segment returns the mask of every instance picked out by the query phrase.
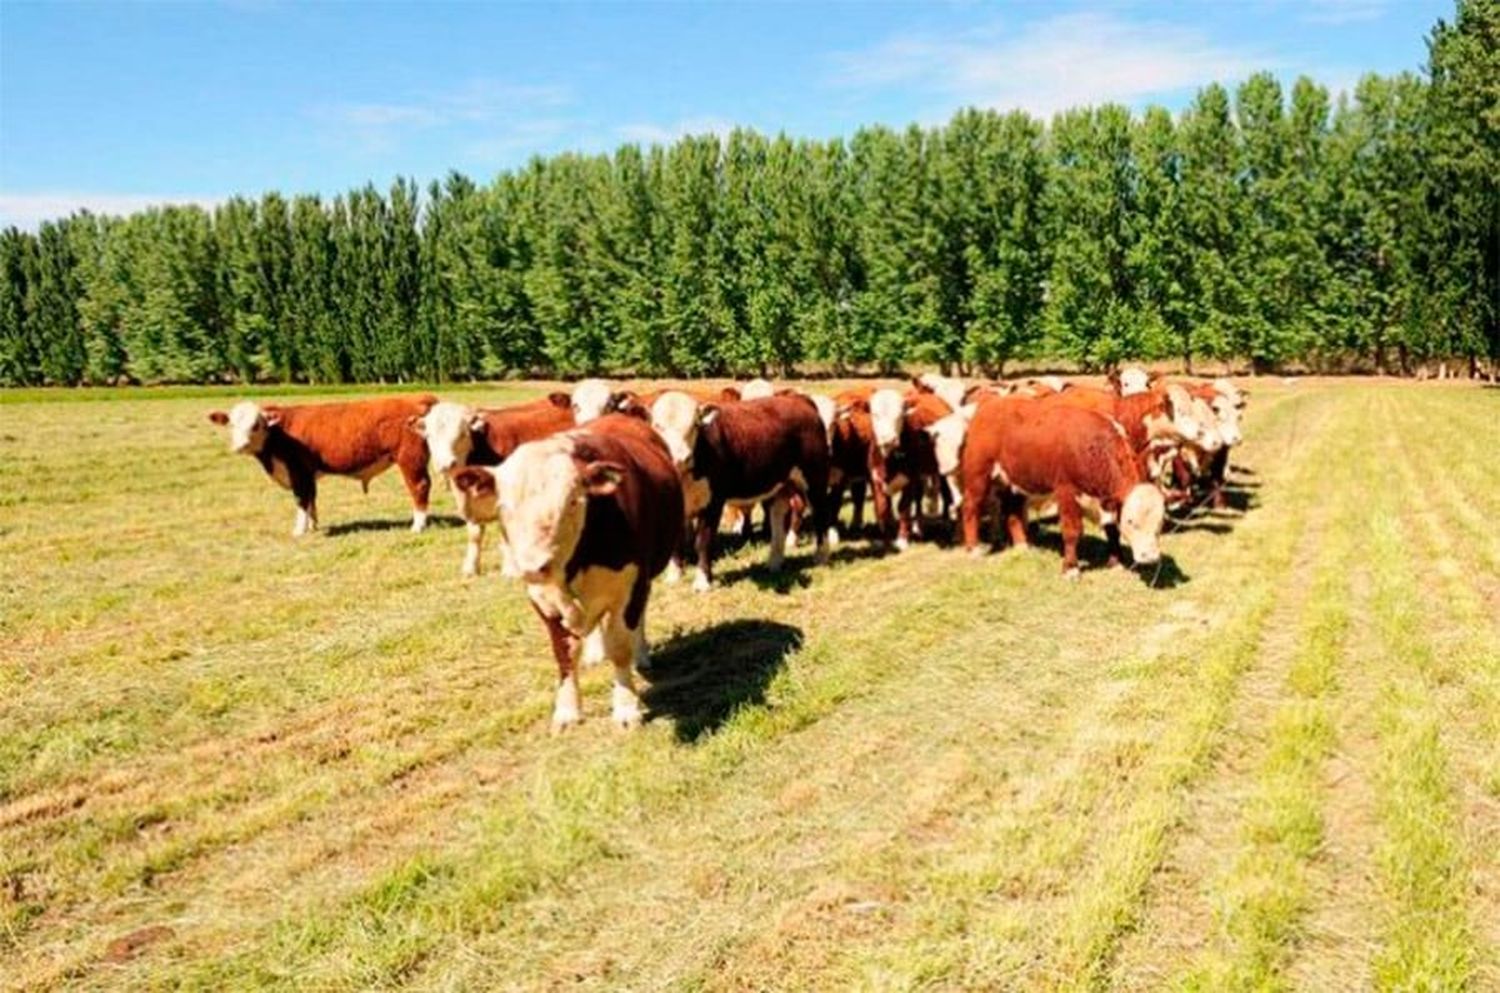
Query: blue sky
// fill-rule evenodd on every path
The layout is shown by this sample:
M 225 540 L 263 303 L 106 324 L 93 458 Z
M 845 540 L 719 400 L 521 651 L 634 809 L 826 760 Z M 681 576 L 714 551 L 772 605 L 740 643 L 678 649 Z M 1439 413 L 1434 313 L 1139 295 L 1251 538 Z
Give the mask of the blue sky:
M 625 141 L 667 141 L 684 132 L 724 131 L 738 124 L 810 137 L 845 136 L 864 123 L 937 123 L 962 106 L 1022 107 L 1040 113 L 1107 100 L 1181 108 L 1200 84 L 1270 69 L 1289 80 L 1304 72 L 1336 89 L 1351 86 L 1362 72 L 1418 69 L 1425 58 L 1425 35 L 1437 17 L 1451 17 L 1451 0 L 1201 0 L 1189 3 L 751 3 L 557 4 L 286 2 L 41 3 L 0 0 L 0 223 L 26 226 L 82 206 L 119 213 L 158 201 L 210 202 L 234 193 L 336 193 L 371 180 L 383 185 L 398 174 L 433 179 L 455 168 L 482 180 L 537 153 L 608 150 Z

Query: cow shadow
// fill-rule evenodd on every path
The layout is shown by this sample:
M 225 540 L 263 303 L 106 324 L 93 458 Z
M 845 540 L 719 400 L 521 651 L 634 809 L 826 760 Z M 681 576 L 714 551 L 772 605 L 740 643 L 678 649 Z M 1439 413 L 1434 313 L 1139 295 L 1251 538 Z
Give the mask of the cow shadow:
M 809 541 L 786 558 L 780 571 L 771 572 L 763 558 L 716 574 L 716 582 L 728 584 L 744 580 L 752 581 L 759 589 L 782 594 L 811 585 L 814 571 L 819 567 L 814 546 Z M 850 543 L 846 541 L 830 552 L 829 564 L 848 562 L 877 558 L 896 553 L 893 547 L 882 547 L 873 542 Z
M 764 705 L 766 688 L 804 639 L 798 627 L 763 619 L 737 619 L 674 638 L 652 649 L 648 666 L 641 671 L 651 684 L 641 696 L 648 709 L 648 720 L 671 719 L 677 741 L 690 744 L 719 729 L 740 707 Z
M 322 529 L 324 534 L 329 537 L 338 537 L 343 535 L 364 532 L 379 532 L 411 529 L 410 516 L 397 519 L 370 519 L 350 521 L 332 525 Z M 464 526 L 464 521 L 455 515 L 430 515 L 427 522 L 428 528 L 456 528 Z
M 1156 563 L 1149 566 L 1130 568 L 1130 572 L 1147 586 L 1163 589 L 1172 589 L 1189 581 L 1190 577 L 1182 571 L 1173 557 L 1163 553 Z M 1086 533 L 1080 537 L 1077 548 L 1080 566 L 1089 572 L 1107 572 L 1125 567 L 1119 566 L 1112 567 L 1108 563 L 1108 543 L 1100 536 Z M 1038 531 L 1033 528 L 1028 531 L 1030 545 L 1049 550 L 1062 557 L 1062 541 L 1060 532 L 1054 529 Z M 1129 551 L 1126 547 L 1124 554 L 1128 562 Z

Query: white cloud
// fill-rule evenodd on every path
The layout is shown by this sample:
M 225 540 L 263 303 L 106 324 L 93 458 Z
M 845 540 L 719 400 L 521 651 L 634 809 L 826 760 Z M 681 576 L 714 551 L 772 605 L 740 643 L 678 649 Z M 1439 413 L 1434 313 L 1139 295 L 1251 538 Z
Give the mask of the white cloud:
M 1123 20 L 1111 14 L 1086 13 L 1054 16 L 1008 31 L 997 25 L 949 35 L 903 35 L 891 37 L 869 49 L 836 55 L 830 82 L 852 88 L 910 87 L 946 97 L 954 103 L 1006 109 L 1021 108 L 1043 116 L 1074 106 L 1114 101 L 1129 104 L 1219 80 L 1232 80 L 1262 69 L 1277 69 L 1281 63 L 1263 52 L 1218 44 L 1196 29 L 1168 23 Z
M 616 128 L 616 133 L 623 141 L 644 144 L 666 144 L 684 136 L 710 134 L 726 136 L 738 126 L 730 120 L 713 116 L 694 116 L 680 119 L 673 123 L 665 125 L 647 122 L 640 122 L 623 125 Z
M 35 230 L 41 222 L 65 217 L 83 209 L 103 215 L 124 215 L 151 207 L 169 204 L 196 204 L 209 209 L 221 201 L 223 197 L 173 194 L 134 194 L 70 191 L 48 191 L 29 193 L 0 193 L 0 226 L 14 226 L 27 230 Z
M 309 107 L 307 114 L 331 128 L 337 141 L 350 142 L 367 152 L 384 152 L 421 131 L 443 128 L 475 128 L 483 125 L 489 133 L 520 142 L 537 123 L 540 111 L 550 114 L 574 101 L 567 87 L 552 85 L 513 84 L 487 79 L 475 79 L 450 89 L 413 94 L 410 98 L 389 102 L 327 102 Z

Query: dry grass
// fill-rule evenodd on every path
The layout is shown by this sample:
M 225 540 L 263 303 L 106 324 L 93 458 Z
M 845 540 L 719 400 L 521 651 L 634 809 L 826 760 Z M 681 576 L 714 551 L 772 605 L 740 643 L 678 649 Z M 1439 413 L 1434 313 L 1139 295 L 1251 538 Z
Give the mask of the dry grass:
M 1135 575 L 1097 570 L 1068 586 L 1051 548 L 972 561 L 941 546 L 882 556 L 854 541 L 824 570 L 803 553 L 782 578 L 763 574 L 761 546 L 731 552 L 711 595 L 660 587 L 652 610 L 654 719 L 630 737 L 609 728 L 605 675 L 586 675 L 584 726 L 557 740 L 545 734 L 552 674 L 544 640 L 519 591 L 492 574 L 466 586 L 457 576 L 463 535 L 450 521 L 410 536 L 399 481 L 325 484 L 322 535 L 293 543 L 290 504 L 202 420 L 214 391 L 3 395 L 0 417 L 0 984 L 9 988 L 674 989 L 1280 988 L 1344 977 L 1389 989 L 1495 988 L 1500 727 L 1495 514 L 1500 511 L 1500 390 L 1309 381 L 1256 389 L 1233 512 L 1201 512 L 1165 540 L 1172 561 L 1152 588 Z M 530 385 L 443 391 L 496 403 L 532 394 Z

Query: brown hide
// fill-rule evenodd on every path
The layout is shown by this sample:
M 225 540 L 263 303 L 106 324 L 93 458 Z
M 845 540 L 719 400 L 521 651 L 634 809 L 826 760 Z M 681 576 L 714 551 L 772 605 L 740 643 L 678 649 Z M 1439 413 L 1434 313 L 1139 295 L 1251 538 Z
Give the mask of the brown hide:
M 272 433 L 279 431 L 314 456 L 316 471 L 327 474 L 355 475 L 383 461 L 404 464 L 403 456 L 415 457 L 419 450 L 423 465 L 427 458 L 425 442 L 406 429 L 411 418 L 422 416 L 438 400 L 434 395 L 421 395 L 345 402 L 298 405 L 262 405 L 267 421 L 274 424 Z
M 1013 544 L 1025 544 L 1025 497 L 1057 496 L 1064 540 L 1064 568 L 1076 566 L 1076 542 L 1082 526 L 1077 496 L 1095 497 L 1107 509 L 1116 512 L 1133 487 L 1145 479 L 1128 441 L 1109 417 L 1094 411 L 1043 399 L 1007 397 L 989 400 L 979 407 L 969 428 L 961 460 L 964 500 L 962 511 L 965 547 L 973 551 L 978 547 L 980 520 L 994 485 L 999 487 L 1007 531 Z M 1112 552 L 1117 539 L 1111 535 Z
M 1133 450 L 1139 456 L 1150 448 L 1146 418 L 1170 417 L 1165 392 L 1155 389 L 1123 398 L 1111 391 L 1089 387 L 1072 386 L 1067 390 L 1043 398 L 1044 402 L 1093 411 L 1115 420 L 1125 429 Z
M 574 419 L 568 394 L 558 394 L 511 407 L 479 410 L 478 415 L 484 427 L 474 435 L 475 444 L 468 458 L 470 465 L 498 465 L 523 443 L 539 439 L 573 427 Z

